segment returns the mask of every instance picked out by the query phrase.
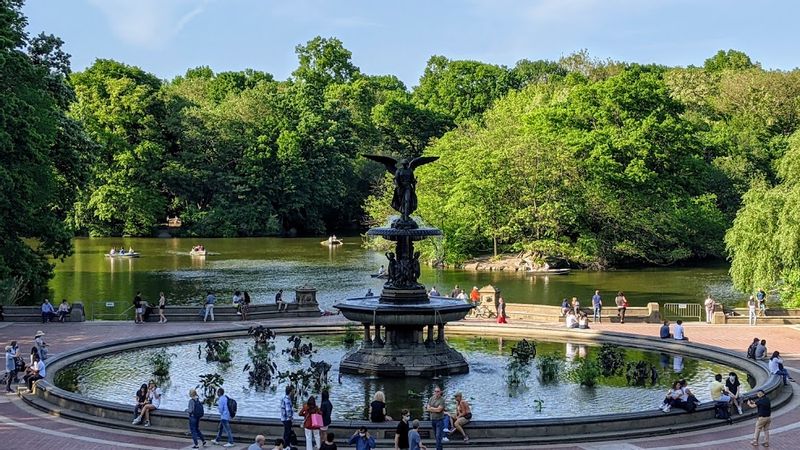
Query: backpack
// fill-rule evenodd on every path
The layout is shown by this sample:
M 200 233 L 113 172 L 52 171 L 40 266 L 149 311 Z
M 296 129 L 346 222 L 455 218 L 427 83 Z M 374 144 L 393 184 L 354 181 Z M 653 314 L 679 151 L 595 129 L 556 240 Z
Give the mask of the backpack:
M 730 407 L 728 402 L 715 402 L 715 418 L 718 419 L 724 420 L 731 424 L 732 422 L 730 415 L 729 407 Z
M 194 402 L 193 409 L 191 414 L 195 417 L 198 418 L 202 418 L 204 415 L 204 409 L 202 404 L 199 400 L 195 399 Z
M 751 344 L 748 348 L 747 351 L 747 358 L 752 359 L 756 359 L 755 353 L 756 351 L 756 345 Z
M 232 419 L 236 416 L 237 410 L 237 402 L 233 399 L 229 397 L 227 399 L 227 406 Z

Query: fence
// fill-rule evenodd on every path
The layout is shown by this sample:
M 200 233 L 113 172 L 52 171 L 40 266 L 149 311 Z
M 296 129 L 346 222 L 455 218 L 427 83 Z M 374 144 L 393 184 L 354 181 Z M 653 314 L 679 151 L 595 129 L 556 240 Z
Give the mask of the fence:
M 702 316 L 704 308 L 702 304 L 694 303 L 666 303 L 663 305 L 662 316 L 665 319 L 678 319 L 695 318 L 699 321 L 703 321 Z

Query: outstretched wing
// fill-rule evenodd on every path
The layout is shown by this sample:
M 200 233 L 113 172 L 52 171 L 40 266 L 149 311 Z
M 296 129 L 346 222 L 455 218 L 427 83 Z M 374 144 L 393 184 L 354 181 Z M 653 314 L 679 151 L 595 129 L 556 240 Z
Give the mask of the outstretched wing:
M 421 157 L 417 157 L 411 160 L 409 164 L 409 168 L 413 171 L 416 167 L 433 162 L 439 159 L 439 156 L 425 156 Z
M 365 154 L 366 155 L 361 155 L 366 158 L 377 162 L 383 164 L 388 172 L 394 175 L 396 171 L 397 160 L 391 157 L 385 156 Z

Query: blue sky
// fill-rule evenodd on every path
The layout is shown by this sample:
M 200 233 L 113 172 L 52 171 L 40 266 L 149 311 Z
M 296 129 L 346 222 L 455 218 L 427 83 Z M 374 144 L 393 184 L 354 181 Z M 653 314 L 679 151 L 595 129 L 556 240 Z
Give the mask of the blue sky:
M 799 1 L 705 0 L 396 0 L 392 1 L 340 0 L 28 0 L 24 10 L 29 19 L 29 33 L 54 33 L 66 41 L 66 49 L 72 56 L 73 70 L 82 70 L 98 58 L 111 58 L 140 67 L 166 80 L 183 73 L 189 68 L 206 64 L 216 71 L 252 68 L 272 73 L 278 79 L 286 79 L 297 64 L 293 48 L 317 35 L 338 37 L 353 54 L 353 62 L 368 74 L 395 74 L 410 87 L 416 85 L 430 55 L 439 54 L 454 59 L 472 59 L 511 66 L 519 59 L 555 59 L 585 48 L 596 58 L 671 65 L 699 65 L 718 50 L 732 48 L 744 51 L 766 68 L 788 70 L 800 66 L 800 29 L 796 22 L 800 14 Z

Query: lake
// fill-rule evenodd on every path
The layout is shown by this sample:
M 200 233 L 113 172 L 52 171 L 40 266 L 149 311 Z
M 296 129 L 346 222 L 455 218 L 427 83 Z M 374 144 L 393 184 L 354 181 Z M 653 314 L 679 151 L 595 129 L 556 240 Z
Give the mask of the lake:
M 137 290 L 151 303 L 156 303 L 160 291 L 165 292 L 169 303 L 200 304 L 207 290 L 212 289 L 222 301 L 229 301 L 234 290 L 248 290 L 255 303 L 271 302 L 278 289 L 285 289 L 285 298 L 293 299 L 293 289 L 304 284 L 317 288 L 321 307 L 328 310 L 337 299 L 364 295 L 368 288 L 379 293 L 383 281 L 369 277 L 386 260 L 382 253 L 363 248 L 361 236 L 344 237 L 344 245 L 333 248 L 320 245 L 321 238 L 227 238 L 205 239 L 181 238 L 78 238 L 74 240 L 74 254 L 62 262 L 56 262 L 55 275 L 50 284 L 50 298 L 59 303 L 62 298 L 85 301 L 88 318 L 129 318 L 123 312 L 128 309 Z M 451 269 L 423 268 L 420 280 L 427 287 L 435 286 L 443 294 L 448 294 L 455 284 L 467 289 L 491 284 L 501 289 L 507 302 L 559 305 L 563 297 L 578 296 L 583 304 L 588 304 L 595 289 L 599 289 L 606 305 L 611 304 L 616 291 L 623 290 L 633 306 L 643 306 L 648 302 L 702 302 L 708 292 L 717 300 L 729 304 L 741 304 L 746 298 L 733 289 L 726 263 L 691 267 L 603 271 L 577 271 L 561 276 L 537 276 L 515 272 L 476 272 Z M 131 248 L 142 254 L 141 258 L 110 258 L 105 256 L 112 246 Z M 192 245 L 203 244 L 210 253 L 206 258 L 189 256 Z

